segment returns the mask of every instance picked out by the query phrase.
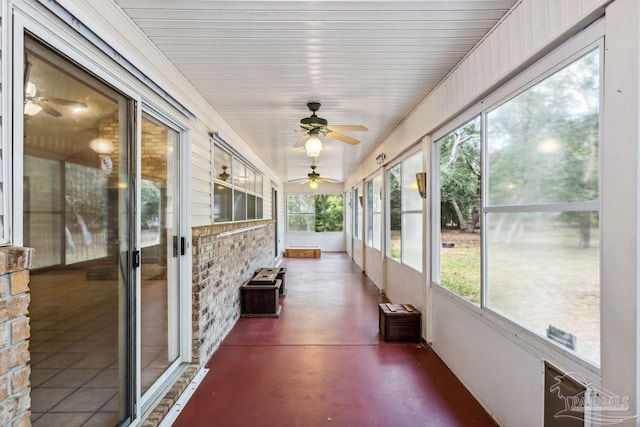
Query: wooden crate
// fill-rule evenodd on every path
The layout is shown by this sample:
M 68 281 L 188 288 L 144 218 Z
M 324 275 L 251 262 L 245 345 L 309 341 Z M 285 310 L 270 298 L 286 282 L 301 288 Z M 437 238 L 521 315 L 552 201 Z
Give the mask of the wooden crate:
M 241 313 L 242 317 L 279 317 L 281 310 L 281 306 L 279 303 L 279 289 L 281 285 L 281 280 L 276 280 L 274 284 L 252 284 L 250 280 L 240 288 L 241 292 Z
M 379 331 L 384 341 L 389 342 L 408 341 L 415 342 L 420 340 L 421 320 L 421 313 L 410 304 L 379 304 Z
M 285 256 L 291 258 L 321 258 L 321 249 L 318 247 L 290 247 L 285 249 Z
M 264 274 L 266 272 L 276 272 L 276 279 L 281 279 L 281 284 L 279 292 L 279 297 L 285 297 L 287 293 L 286 284 L 285 282 L 286 268 L 282 267 L 280 268 L 260 268 L 255 271 L 254 279 L 251 280 L 254 281 L 256 276 L 260 274 Z

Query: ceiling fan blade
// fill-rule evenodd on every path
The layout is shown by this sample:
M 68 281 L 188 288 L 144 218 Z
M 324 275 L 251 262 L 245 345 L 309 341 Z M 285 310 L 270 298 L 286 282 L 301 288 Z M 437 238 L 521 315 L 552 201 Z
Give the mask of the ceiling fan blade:
M 57 98 L 46 97 L 45 99 L 50 102 L 53 103 L 60 105 L 72 107 L 84 108 L 88 108 L 87 104 L 82 102 L 75 101 Z
M 340 141 L 351 145 L 356 145 L 360 143 L 360 141 L 354 138 L 336 132 L 330 131 L 326 133 L 326 136 Z
M 304 134 L 306 135 L 301 136 L 293 147 L 296 148 L 303 147 L 308 139 L 309 139 L 309 135 L 308 134 Z
M 308 178 L 304 177 L 306 178 L 300 178 L 287 181 L 289 183 L 293 183 L 301 181 L 303 182 L 308 180 Z
M 319 181 L 320 181 L 332 183 L 337 183 L 341 181 L 335 179 L 322 177 L 320 177 L 316 179 Z
M 45 102 L 39 102 L 37 103 L 41 108 L 42 106 L 42 111 L 43 111 L 48 114 L 55 117 L 59 117 L 63 115 L 57 110 L 49 105 Z
M 328 130 L 331 131 L 346 131 L 348 132 L 353 131 L 351 132 L 360 131 L 368 131 L 368 127 L 361 125 L 331 125 Z

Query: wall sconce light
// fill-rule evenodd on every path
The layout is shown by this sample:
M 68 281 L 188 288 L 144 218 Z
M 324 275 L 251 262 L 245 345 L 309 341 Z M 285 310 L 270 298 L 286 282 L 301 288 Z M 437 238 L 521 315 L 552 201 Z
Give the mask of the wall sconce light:
M 426 176 L 426 172 L 419 172 L 421 173 L 416 173 L 416 179 L 418 190 L 420 194 L 421 198 L 425 199 L 427 196 Z
M 375 160 L 378 165 L 383 165 L 386 158 L 386 154 L 382 152 L 383 153 L 378 154 L 378 155 Z
M 358 197 L 359 203 L 362 209 L 363 207 L 364 209 L 363 200 L 363 195 L 359 195 Z

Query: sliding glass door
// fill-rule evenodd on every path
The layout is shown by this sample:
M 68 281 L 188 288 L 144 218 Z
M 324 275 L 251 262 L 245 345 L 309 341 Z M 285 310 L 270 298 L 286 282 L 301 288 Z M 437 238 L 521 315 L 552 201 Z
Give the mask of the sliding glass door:
M 140 202 L 141 220 L 141 314 L 140 358 L 141 366 L 141 393 L 145 393 L 159 380 L 179 358 L 179 308 L 180 304 L 179 289 L 179 259 L 184 253 L 186 244 L 179 232 L 179 144 L 180 136 L 177 131 L 145 112 L 142 116 L 141 161 Z
M 35 248 L 35 259 L 31 277 L 31 342 L 32 422 L 39 424 L 115 426 L 132 418 L 135 385 L 134 364 L 134 315 L 136 247 L 134 161 L 135 107 L 133 101 L 34 40 L 26 38 L 24 54 L 23 244 Z

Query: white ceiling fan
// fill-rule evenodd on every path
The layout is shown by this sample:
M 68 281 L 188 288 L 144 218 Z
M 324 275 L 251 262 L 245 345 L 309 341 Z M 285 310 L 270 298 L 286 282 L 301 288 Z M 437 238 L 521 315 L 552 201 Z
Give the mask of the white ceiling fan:
M 42 111 L 54 117 L 59 117 L 63 115 L 62 113 L 49 104 L 54 104 L 75 109 L 84 109 L 88 108 L 87 103 L 58 98 L 42 96 L 36 84 L 29 80 L 32 64 L 28 60 L 25 65 L 24 86 L 24 114 L 27 116 L 33 116 Z

